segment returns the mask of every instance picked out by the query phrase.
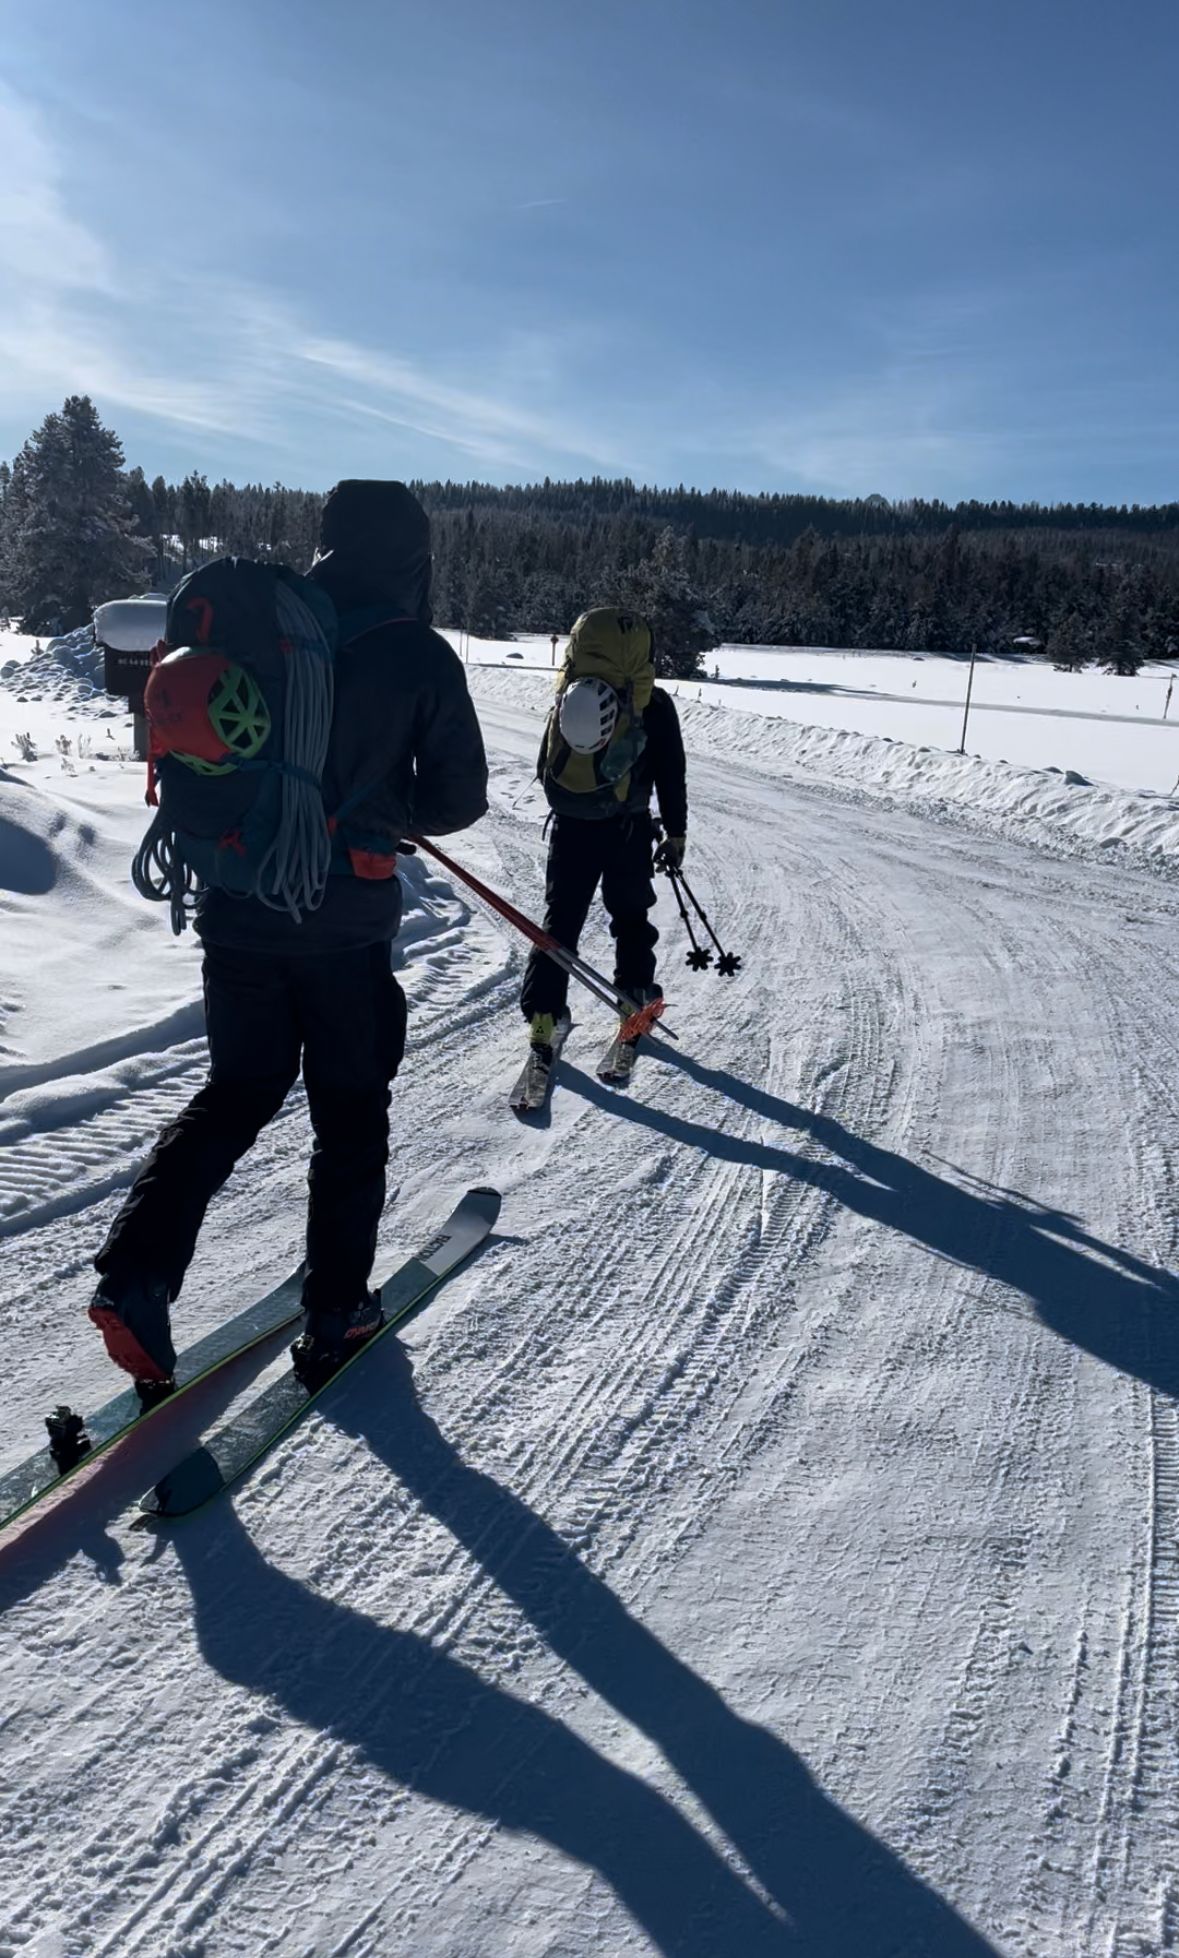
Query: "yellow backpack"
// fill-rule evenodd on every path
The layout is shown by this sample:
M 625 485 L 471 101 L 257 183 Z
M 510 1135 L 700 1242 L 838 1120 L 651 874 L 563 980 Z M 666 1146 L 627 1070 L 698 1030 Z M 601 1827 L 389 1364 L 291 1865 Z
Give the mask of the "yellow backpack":
M 654 683 L 651 630 L 642 617 L 621 608 L 603 607 L 584 612 L 573 627 L 566 655 L 557 683 L 557 702 L 551 712 L 542 753 L 541 779 L 549 805 L 557 813 L 593 820 L 607 819 L 628 809 L 631 800 L 633 768 L 647 742 L 642 715 L 650 700 Z M 605 747 L 591 754 L 574 751 L 562 734 L 559 717 L 561 695 L 576 681 L 590 678 L 605 682 L 618 695 L 619 705 L 613 734 Z

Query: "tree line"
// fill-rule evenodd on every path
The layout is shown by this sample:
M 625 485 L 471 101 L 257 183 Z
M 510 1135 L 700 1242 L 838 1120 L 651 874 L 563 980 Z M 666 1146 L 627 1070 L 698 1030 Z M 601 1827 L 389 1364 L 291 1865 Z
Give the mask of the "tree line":
M 651 489 L 599 478 L 562 483 L 549 480 L 527 488 L 434 482 L 413 485 L 434 520 L 434 616 L 482 637 L 565 630 L 588 603 L 622 602 L 651 616 L 662 670 L 690 675 L 720 642 L 994 652 L 1024 639 L 1063 668 L 1101 662 L 1122 673 L 1179 650 L 1179 504 L 1145 507 L 848 499 Z M 322 494 L 276 485 L 213 483 L 194 471 L 178 485 L 125 466 L 122 446 L 86 397 L 72 397 L 33 433 L 11 465 L 0 463 L 0 611 L 22 617 L 26 630 L 48 633 L 86 622 L 97 602 L 149 586 L 167 591 L 186 570 L 214 555 L 234 553 L 307 567 L 314 553 Z

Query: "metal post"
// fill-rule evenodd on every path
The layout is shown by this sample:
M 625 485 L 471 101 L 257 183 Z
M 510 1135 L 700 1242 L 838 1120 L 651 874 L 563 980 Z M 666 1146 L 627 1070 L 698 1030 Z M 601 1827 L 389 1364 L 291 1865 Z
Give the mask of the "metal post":
M 960 746 L 957 752 L 964 755 L 972 692 L 974 674 L 977 655 L 977 646 L 972 644 L 961 741 Z
M 551 665 L 555 668 L 556 660 L 556 653 L 559 635 L 555 632 L 550 634 L 551 646 Z
M 1175 676 L 1172 674 L 1169 684 L 1164 707 L 1163 720 L 1167 720 L 1175 683 Z

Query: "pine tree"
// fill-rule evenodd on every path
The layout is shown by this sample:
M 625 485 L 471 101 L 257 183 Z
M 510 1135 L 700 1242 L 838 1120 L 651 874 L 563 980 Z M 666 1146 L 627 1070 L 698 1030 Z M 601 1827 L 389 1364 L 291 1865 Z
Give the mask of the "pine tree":
M 147 548 L 136 532 L 125 494 L 122 449 L 116 434 L 104 427 L 89 397 L 71 396 L 58 414 L 50 414 L 22 449 L 14 466 L 7 507 L 20 474 L 16 506 L 4 530 L 4 581 L 9 607 L 21 614 L 25 632 L 67 631 L 88 622 L 97 604 L 135 588 L 141 580 Z
M 9 604 L 6 587 L 5 567 L 6 551 L 5 540 L 14 521 L 16 505 L 12 490 L 13 472 L 8 462 L 0 461 L 0 616 L 8 616 Z
M 653 630 L 655 671 L 658 675 L 691 678 L 703 671 L 703 656 L 720 642 L 700 592 L 695 588 L 691 575 L 691 542 L 686 535 L 668 526 L 659 534 L 653 555 L 642 562 L 624 579 L 620 595 L 623 603 L 640 611 Z
M 1075 607 L 1051 629 L 1046 646 L 1046 654 L 1056 668 L 1065 671 L 1078 671 L 1092 660 L 1094 650 L 1092 632 Z
M 178 501 L 178 523 L 186 567 L 197 564 L 209 555 L 206 545 L 210 529 L 211 493 L 206 477 L 201 473 L 193 471 L 180 486 Z

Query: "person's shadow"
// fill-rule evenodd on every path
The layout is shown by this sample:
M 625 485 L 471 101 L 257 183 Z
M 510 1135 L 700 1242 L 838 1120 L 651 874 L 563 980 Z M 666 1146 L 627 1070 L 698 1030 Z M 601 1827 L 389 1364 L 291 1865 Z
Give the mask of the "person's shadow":
M 718 1117 L 727 1105 L 745 1109 L 821 1146 L 825 1157 L 740 1135 L 619 1095 L 571 1065 L 565 1068 L 565 1086 L 600 1108 L 716 1158 L 756 1167 L 829 1192 L 848 1209 L 906 1236 L 944 1258 L 995 1279 L 1030 1300 L 1042 1320 L 1060 1336 L 1165 1394 L 1179 1398 L 1179 1277 L 1087 1232 L 1074 1217 L 1003 1189 L 954 1181 L 859 1136 L 833 1119 L 784 1100 L 665 1045 L 649 1043 L 649 1057 L 717 1093 Z
M 295 1718 L 350 1743 L 398 1785 L 538 1838 L 603 1877 L 658 1951 L 675 1958 L 799 1958 L 893 1958 L 997 1958 L 991 1946 L 872 1835 L 820 1791 L 796 1755 L 768 1730 L 743 1719 L 635 1619 L 550 1526 L 490 1476 L 467 1465 L 419 1404 L 406 1350 L 390 1338 L 325 1401 L 323 1415 L 364 1440 L 418 1501 L 443 1523 L 567 1665 L 651 1740 L 708 1811 L 757 1882 L 749 1883 L 661 1794 L 609 1761 L 542 1709 L 499 1689 L 416 1634 L 392 1629 L 315 1594 L 266 1563 L 228 1505 L 201 1526 L 178 1529 L 173 1540 L 193 1594 L 200 1651 L 224 1678 L 281 1702 Z

